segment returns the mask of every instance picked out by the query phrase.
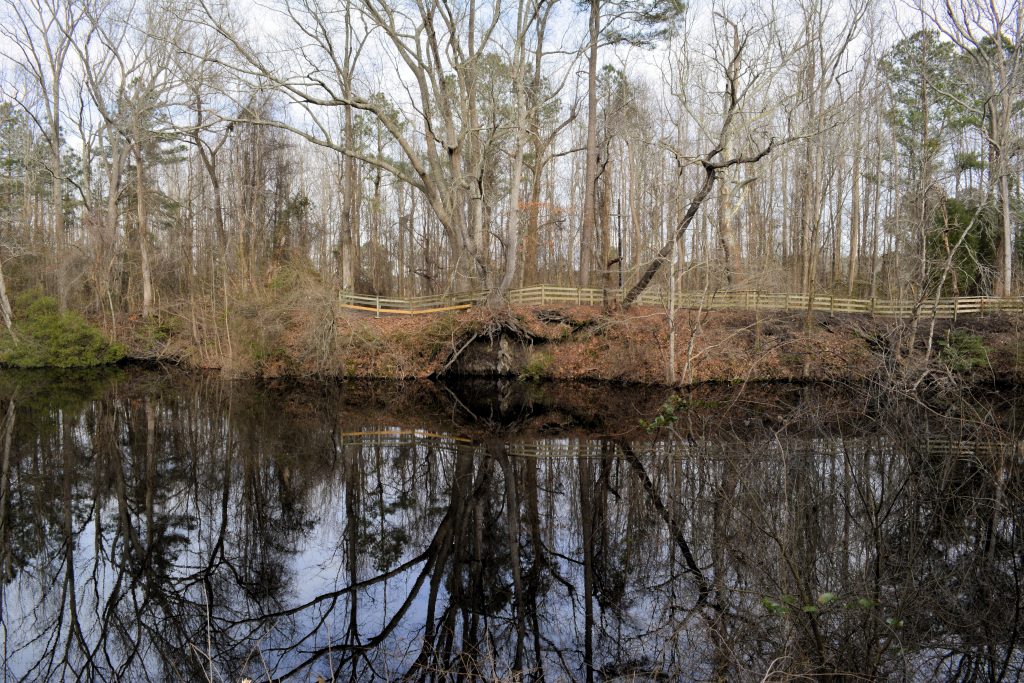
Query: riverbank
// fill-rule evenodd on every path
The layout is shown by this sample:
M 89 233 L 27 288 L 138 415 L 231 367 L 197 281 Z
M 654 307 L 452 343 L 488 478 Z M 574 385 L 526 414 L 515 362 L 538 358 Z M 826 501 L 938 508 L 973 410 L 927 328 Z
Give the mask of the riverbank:
M 126 341 L 129 357 L 175 362 L 190 368 L 216 369 L 228 376 L 373 378 L 404 379 L 446 376 L 493 376 L 543 380 L 598 380 L 654 385 L 681 383 L 763 381 L 858 381 L 905 369 L 944 372 L 994 381 L 1018 381 L 1024 374 L 1024 345 L 1021 341 L 1022 316 L 1003 313 L 961 316 L 956 320 L 920 321 L 913 327 L 909 322 L 857 314 L 677 310 L 672 335 L 665 310 L 644 308 L 610 312 L 599 306 L 514 306 L 497 313 L 482 307 L 459 312 L 418 316 L 383 316 L 353 314 L 322 306 L 320 317 L 302 308 L 232 326 L 233 338 L 216 344 L 197 338 L 191 328 L 167 326 L 154 335 L 152 323 L 137 325 Z

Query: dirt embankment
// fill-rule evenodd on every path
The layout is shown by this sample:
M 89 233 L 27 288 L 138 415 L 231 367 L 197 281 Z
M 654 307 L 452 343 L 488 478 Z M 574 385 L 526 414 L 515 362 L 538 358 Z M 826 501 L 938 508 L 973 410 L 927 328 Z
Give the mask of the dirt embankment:
M 499 376 L 535 379 L 603 380 L 657 385 L 670 383 L 671 373 L 682 383 L 792 380 L 815 381 L 868 379 L 901 366 L 929 363 L 942 370 L 979 375 L 981 379 L 1016 380 L 1024 376 L 1024 346 L 1020 334 L 1024 319 L 1009 315 L 963 316 L 957 321 L 920 322 L 914 331 L 908 323 L 868 316 L 795 313 L 676 311 L 673 341 L 665 311 L 650 308 L 608 313 L 599 307 L 575 306 L 571 307 L 516 307 L 497 313 L 482 308 L 451 314 L 375 318 L 341 313 L 326 321 L 304 315 L 278 321 L 278 332 L 270 339 L 262 328 L 259 353 L 247 353 L 248 346 L 237 342 L 232 356 L 198 358 L 187 343 L 165 345 L 164 356 L 192 366 L 219 367 L 232 375 L 285 376 L 322 376 L 405 379 L 444 376 Z

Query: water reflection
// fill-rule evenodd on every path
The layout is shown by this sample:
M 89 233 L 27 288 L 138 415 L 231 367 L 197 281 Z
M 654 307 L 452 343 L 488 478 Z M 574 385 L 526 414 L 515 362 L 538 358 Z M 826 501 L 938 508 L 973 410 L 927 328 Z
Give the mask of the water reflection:
M 571 388 L 562 402 L 536 388 L 363 385 L 352 387 L 273 387 L 135 373 L 89 380 L 12 375 L 0 382 L 3 456 L 0 478 L 3 668 L 6 680 L 364 680 L 473 678 L 539 680 L 633 678 L 675 680 L 1018 680 L 1024 673 L 1020 636 L 1022 487 L 1015 396 L 994 394 L 936 408 L 888 396 L 866 403 L 843 389 L 714 389 L 685 397 L 679 418 L 649 432 L 635 429 L 641 415 L 651 419 L 665 396 L 617 397 L 606 413 L 593 406 L 606 387 Z

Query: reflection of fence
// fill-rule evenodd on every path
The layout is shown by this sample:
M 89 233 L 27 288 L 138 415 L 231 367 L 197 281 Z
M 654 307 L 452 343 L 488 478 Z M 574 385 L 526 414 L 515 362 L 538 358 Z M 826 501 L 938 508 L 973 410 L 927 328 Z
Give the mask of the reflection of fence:
M 969 459 L 1002 455 L 1014 455 L 1024 450 L 1024 442 L 961 440 L 937 437 L 930 437 L 925 442 L 924 451 L 930 455 L 951 456 Z
M 443 433 L 435 433 L 418 429 L 405 430 L 396 428 L 385 428 L 340 432 L 337 436 L 339 445 L 344 446 L 375 447 L 385 448 L 414 447 L 428 445 L 441 449 L 452 448 L 473 444 L 472 439 L 466 437 Z
M 780 444 L 768 442 L 751 449 L 751 442 L 742 440 L 698 441 L 662 439 L 653 442 L 645 440 L 630 442 L 644 457 L 667 457 L 677 460 L 696 458 L 704 460 L 755 461 L 774 457 L 786 450 Z M 468 448 L 472 451 L 489 447 L 474 438 L 447 433 L 436 433 L 421 429 L 384 428 L 340 432 L 338 445 L 362 448 L 429 448 L 435 452 L 452 453 Z M 623 453 L 613 441 L 597 439 L 555 437 L 505 441 L 499 446 L 510 457 L 555 460 L 618 457 Z M 999 456 L 1018 457 L 1024 453 L 1024 441 L 983 441 L 932 435 L 918 443 L 924 454 L 983 463 Z M 893 442 L 886 452 L 894 455 L 907 453 Z
M 676 293 L 675 304 L 678 308 L 717 310 L 771 310 L 794 311 L 808 310 L 831 313 L 856 313 L 895 317 L 909 317 L 917 313 L 925 317 L 951 318 L 962 314 L 985 313 L 999 311 L 1024 312 L 1024 299 L 1017 297 L 953 297 L 921 302 L 850 298 L 816 294 L 781 294 L 756 291 L 725 291 L 713 293 Z M 460 310 L 482 302 L 487 298 L 487 291 L 407 298 L 403 299 L 362 295 L 342 291 L 339 296 L 340 305 L 346 308 L 382 314 L 421 314 Z M 509 291 L 507 297 L 511 304 L 522 305 L 573 304 L 578 305 L 598 305 L 619 300 L 622 295 L 621 290 L 538 285 Z M 668 307 L 670 298 L 666 292 L 648 290 L 635 302 L 639 305 Z
M 345 442 L 351 441 L 361 443 L 368 443 L 376 439 L 383 443 L 391 444 L 396 439 L 408 439 L 407 443 L 416 443 L 423 440 L 448 440 L 458 442 L 470 443 L 472 439 L 441 433 L 435 433 L 417 429 L 406 430 L 392 429 L 368 430 L 345 432 L 341 432 L 337 435 Z

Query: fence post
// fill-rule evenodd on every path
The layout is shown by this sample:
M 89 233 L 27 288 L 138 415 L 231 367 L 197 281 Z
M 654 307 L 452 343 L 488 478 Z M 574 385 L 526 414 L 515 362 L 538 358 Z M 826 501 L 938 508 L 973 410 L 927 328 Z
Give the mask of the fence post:
M 876 301 L 875 297 L 872 297 L 870 301 L 870 313 L 873 317 L 874 316 L 876 311 Z
M 382 317 L 381 316 L 381 308 L 380 299 L 379 295 L 375 298 L 376 304 L 376 313 L 375 317 L 378 318 Z
M 581 287 L 578 286 L 576 289 L 577 289 L 577 305 L 581 305 L 582 301 L 581 291 Z
M 546 300 L 545 296 L 546 292 L 544 283 L 541 286 L 541 304 L 544 305 L 546 304 Z
M 834 295 L 830 295 L 830 316 L 834 316 L 834 299 L 835 299 Z

